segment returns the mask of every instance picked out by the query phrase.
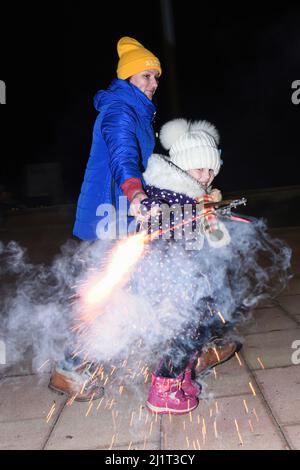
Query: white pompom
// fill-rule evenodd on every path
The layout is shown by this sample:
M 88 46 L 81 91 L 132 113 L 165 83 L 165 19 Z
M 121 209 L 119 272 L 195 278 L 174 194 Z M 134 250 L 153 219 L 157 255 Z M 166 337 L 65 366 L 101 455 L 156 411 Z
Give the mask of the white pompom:
M 163 125 L 160 131 L 160 141 L 163 147 L 168 151 L 174 143 L 184 134 L 189 130 L 189 122 L 183 118 L 179 118 L 170 121 Z
M 219 133 L 213 124 L 209 123 L 208 121 L 202 120 L 200 121 L 195 121 L 190 124 L 189 129 L 192 132 L 197 132 L 204 131 L 211 135 L 214 139 L 215 140 L 217 145 L 219 144 L 220 138 Z

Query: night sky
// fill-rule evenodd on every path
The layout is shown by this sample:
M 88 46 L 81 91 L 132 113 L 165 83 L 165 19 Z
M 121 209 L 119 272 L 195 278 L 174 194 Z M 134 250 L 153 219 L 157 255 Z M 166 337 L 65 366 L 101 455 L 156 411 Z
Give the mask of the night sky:
M 299 159 L 299 136 L 300 106 L 292 103 L 292 83 L 300 78 L 300 7 L 288 2 L 262 10 L 262 2 L 240 2 L 240 7 L 197 1 L 173 1 L 174 49 L 166 48 L 160 1 L 108 2 L 41 2 L 11 3 L 1 30 L 1 58 L 0 79 L 7 83 L 7 104 L 1 107 L 1 163 L 0 184 L 21 199 L 24 194 L 26 164 L 56 161 L 61 164 L 64 190 L 61 202 L 75 202 L 78 196 L 91 143 L 92 130 L 96 112 L 93 107 L 93 97 L 97 90 L 107 87 L 116 73 L 117 59 L 116 42 L 124 35 L 135 37 L 161 59 L 163 73 L 156 98 L 158 109 L 155 125 L 157 131 L 165 121 L 178 117 L 208 120 L 215 124 L 221 135 L 221 146 L 224 165 L 215 185 L 226 191 L 233 191 L 300 184 L 299 174 L 296 170 Z

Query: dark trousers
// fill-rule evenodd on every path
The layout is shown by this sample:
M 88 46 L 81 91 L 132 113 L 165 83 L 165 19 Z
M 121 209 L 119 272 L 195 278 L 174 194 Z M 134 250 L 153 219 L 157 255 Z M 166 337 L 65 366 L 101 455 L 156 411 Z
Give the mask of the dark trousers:
M 217 310 L 211 297 L 202 298 L 197 308 L 197 317 L 186 323 L 184 327 L 170 342 L 168 346 L 167 352 L 163 357 L 155 373 L 158 376 L 175 378 L 183 372 L 188 364 L 192 361 L 196 362 L 197 356 L 199 356 L 206 345 L 215 338 L 222 338 L 234 328 L 247 313 L 248 309 L 244 306 L 240 306 L 231 317 L 233 319 L 229 322 L 223 323 L 220 317 L 216 314 Z

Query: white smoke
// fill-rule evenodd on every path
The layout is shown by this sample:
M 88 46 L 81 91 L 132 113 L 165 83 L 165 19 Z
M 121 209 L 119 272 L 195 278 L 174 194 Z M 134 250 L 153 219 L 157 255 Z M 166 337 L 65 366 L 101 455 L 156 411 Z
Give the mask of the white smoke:
M 250 224 L 227 221 L 226 225 L 231 237 L 231 244 L 221 249 L 214 249 L 206 246 L 200 251 L 187 252 L 182 243 L 171 244 L 167 241 L 155 241 L 147 245 L 145 255 L 139 262 L 126 285 L 114 291 L 112 297 L 92 323 L 86 326 L 84 334 L 74 336 L 72 327 L 80 314 L 80 304 L 76 299 L 77 286 L 88 279 L 90 273 L 104 269 L 112 246 L 110 242 L 83 243 L 67 242 L 51 265 L 34 265 L 29 261 L 25 250 L 14 242 L 0 246 L 1 268 L 1 317 L 0 324 L 1 334 L 6 340 L 9 365 L 21 361 L 28 347 L 32 349 L 34 371 L 45 361 L 56 361 L 63 358 L 66 347 L 87 356 L 99 363 L 130 361 L 134 357 L 134 363 L 154 363 L 167 348 L 168 341 L 181 330 L 188 320 L 194 320 L 197 315 L 201 321 L 196 305 L 204 297 L 212 296 L 226 321 L 230 322 L 237 308 L 241 305 L 252 308 L 262 300 L 275 295 L 286 286 L 289 275 L 291 250 L 284 242 L 269 237 L 265 222 L 256 220 Z

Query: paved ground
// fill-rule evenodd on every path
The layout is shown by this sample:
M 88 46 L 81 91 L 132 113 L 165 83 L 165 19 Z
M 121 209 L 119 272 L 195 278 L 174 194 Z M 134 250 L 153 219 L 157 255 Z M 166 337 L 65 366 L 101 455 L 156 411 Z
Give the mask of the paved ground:
M 199 406 L 192 414 L 179 417 L 165 415 L 157 417 L 150 415 L 145 408 L 144 402 L 148 387 L 142 374 L 136 378 L 135 386 L 116 390 L 113 395 L 107 394 L 104 399 L 89 403 L 68 403 L 65 397 L 53 393 L 46 387 L 50 376 L 44 369 L 40 375 L 32 374 L 30 355 L 20 364 L 12 367 L 0 366 L 0 449 L 169 449 L 176 450 L 221 449 L 300 449 L 300 366 L 292 363 L 292 343 L 300 338 L 300 227 L 275 229 L 273 233 L 287 241 L 293 250 L 293 269 L 294 277 L 290 282 L 288 288 L 273 301 L 255 310 L 253 321 L 244 329 L 245 345 L 239 357 L 217 367 L 204 381 L 204 393 Z M 3 232 L 0 236 L 4 242 L 12 237 L 28 245 L 34 258 L 40 260 L 52 254 L 60 242 L 64 240 L 65 232 L 57 230 L 57 238 L 53 237 L 55 228 L 49 226 L 48 235 L 51 239 L 47 252 L 47 237 L 30 234 L 26 228 L 22 231 Z M 109 364 L 105 374 L 110 375 Z

